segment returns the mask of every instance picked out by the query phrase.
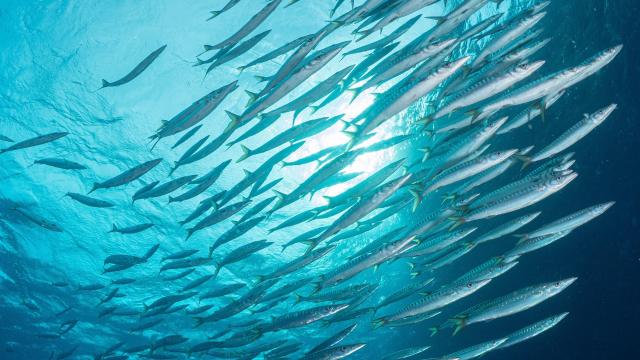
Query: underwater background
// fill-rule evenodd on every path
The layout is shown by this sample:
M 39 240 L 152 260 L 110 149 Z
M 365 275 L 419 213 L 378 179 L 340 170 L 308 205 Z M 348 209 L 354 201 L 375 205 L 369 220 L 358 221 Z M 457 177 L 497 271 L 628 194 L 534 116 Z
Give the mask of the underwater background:
M 52 352 L 79 346 L 71 358 L 87 359 L 121 340 L 130 345 L 174 333 L 190 337 L 234 324 L 231 320 L 195 329 L 191 317 L 175 314 L 143 335 L 126 331 L 135 323 L 130 316 L 97 317 L 97 302 L 107 293 L 80 293 L 73 289 L 79 284 L 106 283 L 117 277 L 133 277 L 137 281 L 122 288 L 126 296 L 116 300 L 121 311 L 137 309 L 146 301 L 175 292 L 186 283 L 163 282 L 158 275 L 159 257 L 186 248 L 205 248 L 234 224 L 223 222 L 185 241 L 185 229 L 176 222 L 190 214 L 197 202 L 167 203 L 166 197 L 130 203 L 130 196 L 144 184 L 140 182 L 99 195 L 117 205 L 107 210 L 83 206 L 64 196 L 68 192 L 87 193 L 93 185 L 135 165 L 159 157 L 166 159 L 145 177 L 145 181 L 164 179 L 182 152 L 170 149 L 177 137 L 162 141 L 152 150 L 148 138 L 164 119 L 169 119 L 204 94 L 237 79 L 242 90 L 259 88 L 253 76 L 274 73 L 282 64 L 284 57 L 239 72 L 235 68 L 293 39 L 324 27 L 335 1 L 305 0 L 275 11 L 259 29 L 273 29 L 266 39 L 240 58 L 219 67 L 203 78 L 204 70 L 192 66 L 203 45 L 222 41 L 264 5 L 264 1 L 246 0 L 211 21 L 206 21 L 209 11 L 222 7 L 226 1 L 174 0 L 138 1 L 38 1 L 2 0 L 0 8 L 0 134 L 17 140 L 57 131 L 68 131 L 70 135 L 52 144 L 0 156 L 0 359 L 47 359 Z M 427 322 L 408 327 L 371 330 L 369 316 L 350 338 L 368 344 L 352 358 L 379 359 L 381 354 L 411 346 L 432 345 L 425 358 L 437 356 L 508 333 L 550 315 L 567 311 L 571 314 L 556 327 L 529 341 L 483 356 L 487 359 L 640 359 L 636 330 L 640 319 L 640 247 L 638 237 L 640 108 L 638 102 L 640 71 L 640 3 L 634 0 L 552 0 L 541 26 L 552 41 L 536 56 L 546 60 L 545 69 L 560 69 L 577 63 L 609 46 L 624 44 L 623 52 L 603 70 L 569 90 L 532 129 L 521 129 L 507 140 L 505 146 L 543 145 L 586 114 L 614 102 L 619 107 L 609 120 L 574 146 L 578 179 L 557 195 L 535 206 L 547 222 L 598 202 L 617 201 L 606 214 L 572 232 L 568 237 L 522 259 L 516 268 L 474 295 L 483 299 L 531 284 L 574 276 L 580 279 L 560 295 L 528 311 L 486 324 L 478 324 L 453 337 L 448 333 L 430 337 L 429 328 L 441 321 Z M 248 240 L 268 239 L 279 245 L 312 228 L 331 223 L 324 219 L 269 233 L 269 229 L 290 217 L 323 203 L 322 195 L 337 195 L 349 186 L 340 183 L 279 211 L 243 237 Z M 271 246 L 241 263 L 229 265 L 211 282 L 246 282 L 282 262 L 304 254 L 304 248 L 294 246 L 281 253 L 281 246 Z M 437 205 L 437 201 L 412 212 L 409 206 L 372 230 L 339 246 L 333 257 L 319 261 L 312 269 L 320 273 L 336 265 L 350 250 L 424 214 Z M 417 159 L 423 155 L 417 149 L 431 141 L 424 136 L 383 151 L 362 156 L 345 171 L 369 174 L 399 158 Z M 248 98 L 243 91 L 235 91 L 209 116 L 193 142 L 205 133 L 215 137 L 224 130 L 229 120 L 223 110 L 241 112 Z M 141 254 L 160 243 L 159 256 L 117 275 L 103 274 L 103 259 L 112 254 Z M 423 100 L 376 131 L 377 139 L 413 131 L 427 104 Z M 152 51 L 166 43 L 168 48 L 150 67 L 129 85 L 99 90 L 101 79 L 117 79 Z M 262 154 L 229 166 L 208 192 L 209 196 L 232 186 L 266 159 Z M 407 278 L 407 263 L 393 262 L 365 275 L 367 281 L 400 289 Z M 176 175 L 203 174 L 226 159 L 237 159 L 242 151 L 237 145 L 177 170 Z M 271 334 L 272 338 L 286 334 L 300 341 L 316 344 L 348 324 L 342 323 L 330 327 L 312 326 Z M 278 169 L 269 180 L 282 177 L 277 190 L 287 193 L 316 170 L 314 164 Z M 351 103 L 343 96 L 319 113 L 355 116 L 373 101 L 370 94 Z M 300 156 L 347 141 L 337 128 L 308 140 Z M 90 169 L 75 173 L 30 164 L 42 157 L 58 157 L 82 163 Z M 499 11 L 513 13 L 535 2 L 522 0 L 504 0 L 498 8 L 490 3 L 471 18 L 484 18 Z M 65 232 L 51 232 L 37 226 L 15 211 L 16 204 L 59 225 Z M 291 126 L 287 117 L 243 144 L 252 149 Z M 154 228 L 134 235 L 107 233 L 114 224 L 130 224 L 153 221 Z M 80 322 L 62 338 L 48 339 L 38 335 L 55 330 L 61 321 L 73 318 Z M 479 250 L 486 257 L 511 247 L 513 238 L 503 238 Z M 334 60 L 310 80 L 313 84 L 347 65 Z M 464 258 L 445 270 L 457 276 L 479 262 Z M 431 23 L 423 20 L 403 36 L 412 40 Z M 474 296 L 451 305 L 452 314 L 474 304 Z M 337 31 L 326 45 L 352 39 L 348 31 Z M 443 13 L 440 2 L 422 11 L 426 16 Z M 308 86 L 287 96 L 291 100 L 307 90 Z M 67 287 L 51 286 L 56 282 L 67 282 Z M 306 110 L 300 119 L 314 117 Z M 461 2 L 448 0 L 447 8 Z M 66 315 L 55 315 L 70 306 Z M 289 308 L 280 304 L 280 314 Z M 472 46 L 464 51 L 479 51 Z

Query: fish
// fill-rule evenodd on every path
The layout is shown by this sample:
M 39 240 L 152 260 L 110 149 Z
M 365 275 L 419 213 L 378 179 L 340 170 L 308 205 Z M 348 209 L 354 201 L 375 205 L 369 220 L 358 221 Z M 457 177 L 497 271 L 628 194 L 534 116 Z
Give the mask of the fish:
M 402 253 L 398 257 L 418 257 L 440 251 L 458 242 L 474 232 L 477 228 L 472 227 L 468 228 L 464 228 L 451 231 L 447 231 L 443 233 L 437 233 L 425 239 L 420 239 L 420 244 L 414 247 L 410 250 Z
M 141 194 L 137 199 L 148 199 L 162 196 L 170 193 L 188 184 L 195 179 L 197 175 L 186 175 L 155 186 L 151 189 Z
M 251 306 L 259 302 L 269 288 L 273 286 L 279 279 L 270 279 L 259 283 L 239 299 L 225 306 L 220 308 L 213 313 L 203 317 L 195 317 L 196 323 L 196 327 L 200 326 L 205 323 L 217 321 L 231 317 L 237 314 Z M 229 342 L 228 338 L 225 342 Z M 256 334 L 260 336 L 260 333 Z
M 149 137 L 150 140 L 156 140 L 156 143 L 162 139 L 185 131 L 197 125 L 216 109 L 228 96 L 238 88 L 238 81 L 236 80 L 220 87 L 212 91 L 194 102 L 169 120 L 164 121 L 156 133 Z
M 346 309 L 350 305 L 346 304 L 336 304 L 332 305 L 326 305 L 314 307 L 299 311 L 288 313 L 278 317 L 274 317 L 264 330 L 266 332 L 278 331 L 286 329 L 290 329 L 308 325 L 314 322 L 316 322 Z
M 584 119 L 580 121 L 564 132 L 548 145 L 528 158 L 527 156 L 521 157 L 526 165 L 530 163 L 546 159 L 555 155 L 565 150 L 580 140 L 605 121 L 613 112 L 617 107 L 616 103 L 601 109 L 590 115 L 585 115 Z
M 235 45 L 254 30 L 268 18 L 276 9 L 280 4 L 282 0 L 274 0 L 269 3 L 257 13 L 235 33 L 226 39 L 214 45 L 209 46 L 204 49 L 211 50 L 221 49 L 231 45 Z
M 389 295 L 384 297 L 381 302 L 376 305 L 376 312 L 381 308 L 389 305 L 404 299 L 416 293 L 424 292 L 424 289 L 431 285 L 436 278 L 427 278 L 418 282 L 413 282 L 409 284 L 397 291 Z
M 34 164 L 42 164 L 61 169 L 70 170 L 81 170 L 88 169 L 83 165 L 69 160 L 57 158 L 45 158 L 34 161 Z
M 343 56 L 344 57 L 355 54 L 370 51 L 374 51 L 378 49 L 381 49 L 393 42 L 401 36 L 405 34 L 408 30 L 412 28 L 415 23 L 421 18 L 421 15 L 417 15 L 406 22 L 393 31 L 393 32 L 377 41 L 371 43 L 357 48 L 344 53 Z
M 237 238 L 252 229 L 256 226 L 266 218 L 265 216 L 260 216 L 240 223 L 236 223 L 231 229 L 221 235 L 209 248 L 209 257 L 211 257 L 213 253 L 217 249 L 222 245 L 227 243 Z
M 303 301 L 308 302 L 320 302 L 333 301 L 348 300 L 360 295 L 361 292 L 365 291 L 371 287 L 372 284 L 364 283 L 362 284 L 356 284 L 337 289 L 335 289 L 324 292 L 315 293 L 308 296 L 304 296 L 295 294 L 295 304 L 299 303 Z
M 412 347 L 399 350 L 384 356 L 381 360 L 397 360 L 409 358 L 420 354 L 426 351 L 432 347 L 430 346 L 419 346 L 417 347 Z
M 258 214 L 263 210 L 270 204 L 271 204 L 276 197 L 275 196 L 271 196 L 259 202 L 246 212 L 238 221 L 238 223 L 242 223 L 250 219 L 254 216 Z
M 488 279 L 493 279 L 509 271 L 518 264 L 516 256 L 511 257 L 503 256 L 497 256 L 499 257 L 494 257 L 487 261 L 473 268 L 461 276 L 455 279 L 451 284 L 460 284 L 467 283 L 471 281 L 476 281 Z
M 256 135 L 257 134 L 268 128 L 272 125 L 279 119 L 281 114 L 271 112 L 266 114 L 262 114 L 258 116 L 258 121 L 256 124 L 234 140 L 230 141 L 225 145 L 229 148 L 236 144 Z
M 205 76 L 210 72 L 217 67 L 226 63 L 240 56 L 250 50 L 254 47 L 266 37 L 267 37 L 272 30 L 266 30 L 235 46 L 232 49 L 220 56 L 215 56 L 211 59 L 207 60 L 200 60 L 194 65 L 201 65 L 211 63 L 211 64 L 206 71 Z M 205 44 L 205 50 L 208 50 L 208 46 Z
M 195 268 L 191 268 L 171 276 L 167 276 L 162 279 L 164 281 L 175 281 L 179 279 L 183 278 L 187 276 L 196 270 Z
M 299 289 L 310 283 L 311 278 L 303 278 L 298 280 L 290 282 L 273 291 L 268 293 L 263 297 L 262 301 L 265 302 L 271 301 L 289 296 L 290 294 Z
M 306 355 L 305 358 L 307 360 L 324 360 L 341 359 L 346 357 L 358 351 L 367 345 L 364 343 L 357 343 L 359 344 L 342 345 L 338 345 L 334 346 Z
M 117 187 L 124 185 L 133 181 L 141 177 L 162 162 L 162 158 L 156 158 L 158 159 L 151 160 L 138 165 L 125 171 L 114 177 L 109 179 L 102 182 L 98 182 L 94 183 L 93 187 L 89 193 L 91 193 L 96 190 Z
M 182 287 L 181 292 L 186 292 L 190 290 L 194 289 L 202 285 L 212 279 L 217 275 L 215 274 L 207 274 L 193 280 Z
M 42 135 L 15 143 L 8 148 L 0 149 L 0 154 L 41 145 L 57 140 L 66 136 L 70 133 L 66 132 L 54 132 L 48 134 Z
M 178 222 L 182 225 L 188 223 L 197 218 L 213 207 L 214 209 L 218 209 L 217 201 L 219 201 L 226 193 L 226 191 L 223 191 L 216 194 L 201 201 L 196 208 L 188 217 Z
M 241 144 L 243 154 L 238 158 L 236 162 L 241 162 L 249 157 L 269 151 L 278 147 L 286 143 L 294 143 L 296 142 L 318 134 L 326 130 L 335 124 L 343 115 L 340 115 L 329 118 L 320 118 L 306 121 L 281 132 L 270 140 L 259 147 L 253 150 Z
M 177 140 L 175 144 L 170 149 L 174 149 L 182 144 L 188 140 L 196 134 L 203 125 L 201 124 L 193 127 L 181 137 Z
M 212 186 L 219 178 L 222 174 L 226 168 L 231 162 L 231 160 L 226 160 L 221 163 L 206 174 L 202 176 L 191 181 L 190 183 L 194 183 L 195 181 L 199 181 L 196 186 L 175 197 L 169 196 L 169 203 L 175 202 L 179 202 L 187 200 L 192 198 L 202 193 Z
M 528 214 L 516 218 L 500 225 L 476 239 L 474 241 L 478 244 L 490 241 L 513 233 L 528 224 L 539 216 L 542 212 L 536 212 Z
M 113 207 L 114 205 L 113 203 L 103 200 L 94 198 L 80 194 L 71 192 L 69 192 L 64 196 L 68 196 L 77 201 L 85 205 L 92 207 L 100 208 L 104 208 Z
M 467 360 L 476 358 L 481 356 L 489 352 L 498 348 L 502 344 L 507 341 L 507 338 L 503 338 L 501 339 L 493 340 L 485 342 L 462 349 L 450 354 L 441 357 L 428 359 L 431 360 Z
M 515 247 L 505 253 L 504 256 L 520 256 L 527 253 L 537 250 L 550 244 L 568 235 L 573 230 L 571 229 L 559 232 L 550 234 L 537 236 L 533 237 L 529 237 L 518 242 Z
M 564 90 L 546 97 L 542 102 L 544 105 L 544 109 L 539 106 L 534 106 L 528 107 L 516 116 L 508 121 L 496 134 L 501 135 L 506 134 L 529 123 L 538 116 L 542 116 L 544 121 L 545 112 L 553 105 L 565 94 Z
M 177 260 L 163 264 L 160 270 L 162 272 L 168 270 L 182 269 L 186 268 L 190 268 L 206 264 L 212 262 L 212 259 L 207 257 L 198 257 L 194 258 L 183 259 Z
M 435 291 L 419 300 L 408 305 L 398 312 L 373 320 L 372 324 L 374 329 L 396 320 L 418 315 L 437 310 L 445 306 L 472 294 L 489 283 L 491 279 L 487 279 L 479 281 L 466 283 L 467 284 L 445 286 Z
M 242 283 L 230 283 L 210 290 L 204 293 L 199 296 L 200 301 L 207 299 L 217 298 L 223 296 L 227 295 L 232 294 L 246 286 L 246 284 Z
M 274 243 L 264 240 L 259 240 L 246 244 L 235 249 L 230 252 L 220 261 L 216 263 L 216 269 L 213 276 L 216 276 L 223 267 L 230 264 L 241 261 L 250 256 L 268 247 Z
M 566 317 L 570 313 L 565 312 L 542 320 L 527 326 L 512 333 L 507 336 L 507 340 L 498 347 L 498 349 L 503 349 L 512 346 L 530 339 L 554 327 Z
M 451 320 L 455 325 L 454 333 L 458 332 L 463 328 L 474 323 L 489 321 L 524 311 L 531 308 L 561 292 L 578 279 L 574 277 L 553 282 L 545 283 L 524 288 L 486 302 L 481 303 L 455 316 Z
M 229 10 L 239 3 L 242 0 L 229 0 L 225 6 L 219 10 L 214 11 L 210 11 L 211 17 L 206 20 L 208 21 Z
M 102 79 L 102 85 L 100 89 L 108 87 L 114 87 L 123 85 L 128 83 L 136 78 L 146 70 L 162 53 L 166 49 L 167 45 L 164 45 L 159 48 L 155 50 L 146 57 L 137 65 L 128 74 L 121 78 L 117 80 L 112 82 Z
M 248 68 L 252 67 L 259 64 L 272 60 L 293 50 L 297 48 L 312 37 L 313 35 L 312 34 L 308 35 L 302 36 L 289 42 L 250 62 L 243 66 L 236 68 L 241 72 Z
M 409 1 L 401 2 L 390 11 L 372 27 L 366 30 L 361 31 L 357 33 L 360 37 L 361 40 L 376 31 L 382 31 L 384 27 L 390 24 L 396 20 L 421 10 L 426 7 L 438 2 L 440 0 L 419 0 L 415 1 Z
M 191 237 L 194 233 L 201 230 L 214 225 L 232 216 L 247 206 L 251 203 L 251 199 L 245 199 L 215 211 L 203 219 L 199 222 L 193 227 L 188 230 L 187 239 Z
M 591 206 L 570 214 L 550 223 L 545 225 L 538 229 L 525 234 L 516 234 L 516 236 L 522 240 L 541 236 L 550 235 L 556 233 L 574 229 L 585 224 L 586 223 L 601 215 L 614 205 L 616 203 L 612 201 Z
M 335 246 L 325 246 L 325 247 L 316 249 L 289 262 L 279 266 L 273 271 L 265 275 L 260 275 L 256 276 L 256 281 L 259 283 L 270 280 L 277 279 L 300 270 L 314 262 L 325 256 L 335 248 Z
M 307 352 L 307 355 L 329 348 L 336 345 L 346 338 L 349 335 L 357 328 L 358 324 L 355 323 L 339 331 L 324 341 L 320 343 Z

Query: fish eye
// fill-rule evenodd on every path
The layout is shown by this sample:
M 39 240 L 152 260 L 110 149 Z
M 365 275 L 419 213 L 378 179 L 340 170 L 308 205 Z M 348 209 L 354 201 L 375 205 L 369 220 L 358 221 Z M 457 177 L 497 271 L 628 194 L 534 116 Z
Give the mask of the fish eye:
M 559 281 L 558 283 L 557 281 L 554 285 L 556 286 L 554 287 L 559 287 L 560 285 Z
M 472 288 L 472 284 L 470 283 L 468 283 L 467 286 L 468 288 Z

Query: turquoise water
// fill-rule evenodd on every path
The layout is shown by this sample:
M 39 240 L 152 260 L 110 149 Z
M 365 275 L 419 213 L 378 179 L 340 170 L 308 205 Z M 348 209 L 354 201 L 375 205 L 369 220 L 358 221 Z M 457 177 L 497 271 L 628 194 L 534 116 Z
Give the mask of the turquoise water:
M 310 34 L 325 26 L 334 1 L 303 0 L 285 9 L 284 2 L 251 36 L 271 28 L 267 37 L 248 52 L 204 75 L 205 68 L 193 66 L 204 45 L 217 43 L 232 34 L 266 3 L 246 0 L 208 22 L 209 11 L 223 7 L 225 1 L 8 1 L 0 6 L 1 79 L 0 134 L 18 141 L 57 131 L 70 132 L 63 138 L 41 146 L 0 154 L 0 335 L 2 359 L 47 359 L 79 346 L 69 358 L 90 359 L 118 342 L 125 343 L 109 356 L 124 355 L 124 348 L 151 343 L 167 335 L 180 334 L 190 340 L 169 348 L 186 350 L 219 331 L 251 319 L 263 320 L 316 305 L 312 303 L 296 304 L 292 295 L 269 311 L 254 314 L 246 310 L 230 318 L 198 327 L 185 310 L 157 317 L 163 321 L 145 332 L 129 332 L 140 320 L 145 305 L 163 296 L 178 293 L 187 283 L 216 270 L 211 264 L 200 266 L 183 280 L 163 281 L 168 272 L 159 273 L 162 257 L 185 249 L 198 249 L 201 257 L 219 236 L 233 227 L 238 215 L 188 237 L 186 227 L 177 223 L 193 211 L 200 200 L 231 188 L 245 176 L 244 170 L 254 171 L 276 151 L 235 162 L 243 154 L 239 146 L 223 147 L 202 160 L 181 167 L 168 177 L 174 163 L 196 141 L 209 134 L 209 142 L 222 133 L 230 122 L 224 110 L 242 114 L 249 97 L 243 92 L 262 89 L 254 76 L 274 74 L 287 59 L 286 55 L 239 72 L 236 68 L 302 35 Z M 318 324 L 266 334 L 248 347 L 284 339 L 301 345 L 289 358 L 303 358 L 304 352 L 356 321 L 359 327 L 342 342 L 368 344 L 351 358 L 374 359 L 405 347 L 431 345 L 424 357 L 435 357 L 505 335 L 535 321 L 567 310 L 572 314 L 556 328 L 524 344 L 485 355 L 489 358 L 538 358 L 552 350 L 567 349 L 562 358 L 601 358 L 598 354 L 634 355 L 615 341 L 601 341 L 594 352 L 576 339 L 587 328 L 621 328 L 602 318 L 580 321 L 607 304 L 630 305 L 634 299 L 610 301 L 602 284 L 615 282 L 606 276 L 593 280 L 591 263 L 615 277 L 623 271 L 602 263 L 637 264 L 637 245 L 626 238 L 634 234 L 631 220 L 616 224 L 610 217 L 629 219 L 633 193 L 624 192 L 637 177 L 620 165 L 624 150 L 631 153 L 633 143 L 627 143 L 637 132 L 628 115 L 635 102 L 626 91 L 610 92 L 632 70 L 628 40 L 609 20 L 622 15 L 615 4 L 595 4 L 593 12 L 579 12 L 581 19 L 564 25 L 562 32 L 554 31 L 575 6 L 552 1 L 540 28 L 553 39 L 551 45 L 533 58 L 546 60 L 544 75 L 573 65 L 606 48 L 625 42 L 623 57 L 574 88 L 547 115 L 547 121 L 536 120 L 530 128 L 492 141 L 492 148 L 543 146 L 580 118 L 615 101 L 620 110 L 575 148 L 579 181 L 535 207 L 544 214 L 532 229 L 584 207 L 616 199 L 615 215 L 610 212 L 570 234 L 566 239 L 526 258 L 515 269 L 433 319 L 410 327 L 371 329 L 372 314 L 324 327 Z M 418 161 L 424 154 L 417 149 L 434 146 L 434 141 L 416 121 L 430 110 L 436 90 L 378 128 L 364 146 L 402 134 L 416 134 L 410 141 L 359 157 L 342 171 L 360 174 L 354 179 L 329 187 L 277 211 L 246 234 L 215 250 L 214 260 L 249 242 L 264 239 L 274 244 L 240 262 L 223 267 L 217 277 L 196 288 L 202 293 L 220 284 L 241 282 L 254 287 L 256 276 L 268 274 L 282 264 L 304 255 L 306 247 L 298 243 L 282 251 L 281 245 L 306 231 L 332 224 L 337 217 L 309 221 L 274 232 L 268 231 L 288 218 L 325 204 L 324 196 L 336 196 L 395 160 Z M 470 306 L 526 286 L 573 276 L 581 278 L 572 288 L 524 314 L 465 329 L 454 338 L 445 333 L 429 338 L 429 329 Z M 440 207 L 440 196 L 428 197 L 414 213 L 409 202 L 373 230 L 340 242 L 331 254 L 281 280 L 273 289 L 295 280 L 327 273 L 362 247 L 399 226 L 404 229 Z M 202 122 L 199 131 L 181 146 L 171 149 L 182 133 L 162 140 L 152 149 L 149 139 L 156 129 L 202 96 L 237 79 L 240 86 Z M 190 175 L 203 175 L 226 160 L 234 160 L 205 194 L 181 203 L 168 203 L 167 196 L 130 202 L 133 194 L 145 184 Z M 405 258 L 370 269 L 349 282 L 380 284 L 361 307 L 372 306 L 412 281 Z M 158 158 L 164 161 L 138 180 L 113 189 L 101 189 L 89 195 L 115 204 L 107 209 L 87 207 L 64 195 L 69 192 L 87 194 L 93 186 L 143 162 Z M 513 247 L 513 238 L 503 238 L 434 273 L 436 285 L 445 285 L 472 267 Z M 351 102 L 347 93 L 313 115 L 306 109 L 295 122 L 344 113 L 344 119 L 353 119 L 375 101 L 371 90 Z M 317 170 L 316 164 L 275 168 L 264 183 L 283 178 L 273 189 L 288 194 Z M 285 104 L 344 67 L 364 61 L 364 56 L 337 57 L 279 102 Z M 310 138 L 288 161 L 349 141 L 338 122 L 328 130 Z M 453 34 L 499 12 L 507 19 L 535 2 L 513 0 L 487 4 Z M 113 254 L 143 255 L 158 243 L 160 248 L 145 262 L 120 272 L 104 273 L 104 259 Z M 97 90 L 104 78 L 112 82 L 127 73 L 148 54 L 165 44 L 167 48 L 142 74 L 126 85 Z M 291 127 L 292 114 L 285 114 L 271 127 L 241 144 L 253 149 Z M 580 243 L 628 226 L 630 231 L 617 233 L 620 242 L 607 245 L 618 259 L 599 254 L 596 242 Z M 246 288 L 223 298 L 199 302 L 195 297 L 182 302 L 190 309 L 209 303 L 214 311 L 246 293 Z M 41 158 L 61 158 L 83 164 L 87 169 L 77 171 L 32 164 Z M 404 45 L 436 24 L 424 16 L 400 39 Z M 317 49 L 352 39 L 352 26 L 332 32 Z M 148 222 L 155 226 L 136 234 L 108 233 L 114 223 L 121 227 Z M 425 16 L 439 16 L 462 2 L 449 0 L 446 6 L 440 2 L 419 11 Z M 453 56 L 476 55 L 488 38 L 461 44 Z M 514 168 L 507 176 L 481 189 L 483 193 L 520 177 Z M 620 138 L 617 153 L 597 148 L 615 135 Z M 79 320 L 70 332 L 51 338 L 67 320 Z M 104 305 L 97 304 L 117 286 L 122 294 Z M 631 283 L 620 280 L 612 297 L 625 294 Z M 78 291 L 78 286 L 97 283 L 107 285 L 98 291 Z M 57 225 L 63 232 L 50 231 L 38 225 L 40 218 Z M 508 219 L 484 221 L 477 235 Z M 187 354 L 162 350 L 153 352 L 182 360 Z M 112 279 L 135 278 L 132 284 L 110 285 Z M 97 317 L 109 304 L 116 307 L 115 314 Z M 603 186 L 606 171 L 621 178 Z M 269 191 L 253 199 L 252 205 L 275 194 Z M 408 19 L 410 15 L 391 24 L 383 36 Z M 374 317 L 401 309 L 398 303 Z M 350 10 L 346 0 L 337 14 Z M 296 292 L 309 295 L 310 285 Z M 374 92 L 388 90 L 386 83 Z M 636 289 L 628 293 L 638 299 Z M 12 144 L 0 142 L 0 149 Z M 144 352 L 129 358 L 143 358 Z

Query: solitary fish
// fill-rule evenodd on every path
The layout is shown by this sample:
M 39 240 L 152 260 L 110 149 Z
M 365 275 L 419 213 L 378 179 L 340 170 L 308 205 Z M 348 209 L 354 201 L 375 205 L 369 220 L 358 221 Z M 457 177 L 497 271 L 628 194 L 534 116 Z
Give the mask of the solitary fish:
M 112 207 L 115 205 L 107 201 L 94 198 L 86 196 L 81 194 L 69 192 L 65 195 L 85 205 L 93 207 L 102 208 Z
M 0 149 L 0 154 L 21 149 L 32 147 L 48 143 L 56 140 L 68 135 L 68 132 L 56 132 L 48 134 L 39 136 L 26 140 L 16 143 L 9 147 L 8 148 Z
M 160 163 L 163 159 L 159 158 L 141 164 L 129 169 L 114 177 L 105 181 L 98 183 L 94 183 L 93 187 L 89 193 L 102 188 L 110 188 L 120 186 L 131 182 L 139 178 L 151 170 Z
M 159 48 L 151 53 L 130 72 L 122 78 L 118 80 L 113 82 L 109 82 L 103 79 L 102 82 L 102 86 L 100 89 L 107 87 L 113 87 L 123 85 L 131 81 L 137 77 L 149 67 L 160 55 L 165 49 L 167 45 L 164 45 Z

